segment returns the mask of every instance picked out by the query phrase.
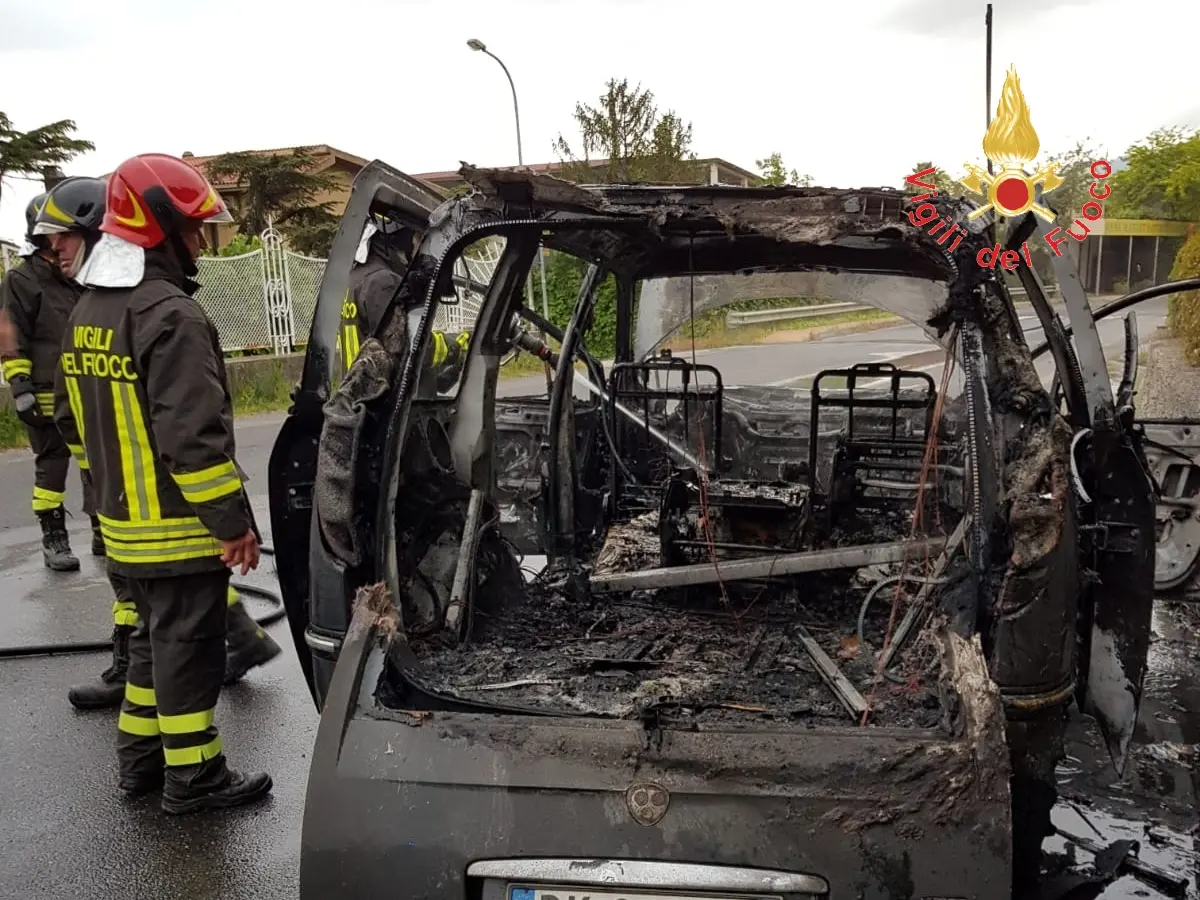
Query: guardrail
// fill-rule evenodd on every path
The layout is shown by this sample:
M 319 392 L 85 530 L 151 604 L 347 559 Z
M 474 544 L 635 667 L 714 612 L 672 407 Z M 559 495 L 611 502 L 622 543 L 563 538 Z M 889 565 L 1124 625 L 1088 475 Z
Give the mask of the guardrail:
M 852 302 L 835 302 L 815 305 L 745 311 L 728 311 L 726 317 L 726 328 L 733 328 L 754 324 L 813 318 L 827 315 L 873 309 L 877 308 L 869 305 Z M 1009 292 L 1015 302 L 1023 302 L 1028 295 L 1022 286 L 1009 287 Z M 1056 284 L 1046 288 L 1048 299 L 1057 299 L 1060 293 Z
M 852 302 L 837 302 L 807 306 L 744 311 L 728 311 L 726 318 L 726 327 L 737 327 L 752 324 L 809 318 L 843 312 L 862 310 L 872 308 L 863 304 Z

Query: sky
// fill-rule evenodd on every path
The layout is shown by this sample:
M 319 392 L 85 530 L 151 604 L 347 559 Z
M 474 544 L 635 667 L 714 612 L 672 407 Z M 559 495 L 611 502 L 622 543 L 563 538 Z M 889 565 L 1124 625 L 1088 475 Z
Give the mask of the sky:
M 365 158 L 379 158 L 411 174 L 456 168 L 463 161 L 482 166 L 517 163 L 512 98 L 504 73 L 494 60 L 465 46 L 476 37 L 506 63 L 517 87 L 525 162 L 555 161 L 552 143 L 560 133 L 577 146 L 572 114 L 576 101 L 596 102 L 611 77 L 652 90 L 661 111 L 672 110 L 694 125 L 694 152 L 754 169 L 756 160 L 778 150 L 786 163 L 827 186 L 899 185 L 916 161 L 930 159 L 957 177 L 965 161 L 983 161 L 985 3 L 974 0 L 761 0 L 747 5 L 685 0 L 348 0 L 317 4 L 307 0 L 0 0 L 0 107 L 21 130 L 68 118 L 97 149 L 64 167 L 67 174 L 100 175 L 140 152 L 209 153 L 324 143 Z M 1045 154 L 1085 140 L 1114 157 L 1159 126 L 1200 126 L 1200 95 L 1195 91 L 1194 56 L 1200 8 L 1183 0 L 997 0 L 994 4 L 993 104 L 1008 66 L 1015 65 Z M 40 189 L 37 182 L 10 180 L 0 196 L 0 238 L 20 239 L 25 204 Z

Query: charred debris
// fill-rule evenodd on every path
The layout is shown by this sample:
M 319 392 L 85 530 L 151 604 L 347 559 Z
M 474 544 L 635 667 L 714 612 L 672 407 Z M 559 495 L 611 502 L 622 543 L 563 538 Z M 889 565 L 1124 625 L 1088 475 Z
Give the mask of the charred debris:
M 386 705 L 413 709 L 426 702 L 455 708 L 715 725 L 907 727 L 958 737 L 998 726 L 1002 694 L 1015 682 L 1028 693 L 1058 689 L 1070 673 L 1045 672 L 1046 634 L 1070 635 L 1074 610 L 1056 608 L 1048 575 L 1063 547 L 1068 436 L 1035 370 L 1004 285 L 973 261 L 991 235 L 971 232 L 954 253 L 908 222 L 898 190 L 581 187 L 540 175 L 466 168 L 474 193 L 444 205 L 424 246 L 447 249 L 441 260 L 418 256 L 431 285 L 441 263 L 476 234 L 501 234 L 509 241 L 497 274 L 480 316 L 483 352 L 469 362 L 455 400 L 412 400 L 395 502 L 398 670 L 381 697 Z M 823 374 L 804 389 L 733 386 L 689 353 L 634 360 L 629 337 L 635 286 L 644 279 L 778 271 L 880 275 L 862 301 L 889 308 L 888 279 L 925 282 L 929 308 L 896 310 L 938 337 L 947 359 L 944 379 L 870 363 Z M 538 241 L 591 261 L 618 281 L 618 362 L 605 372 L 579 341 L 589 320 L 598 277 L 588 278 L 566 332 L 551 397 L 495 399 L 495 361 L 512 346 L 508 328 Z M 966 223 L 969 206 L 941 199 L 942 217 Z M 963 394 L 948 398 L 949 372 L 962 367 Z M 431 320 L 437 291 L 430 287 L 424 319 Z M 591 385 L 581 400 L 572 389 L 580 379 Z

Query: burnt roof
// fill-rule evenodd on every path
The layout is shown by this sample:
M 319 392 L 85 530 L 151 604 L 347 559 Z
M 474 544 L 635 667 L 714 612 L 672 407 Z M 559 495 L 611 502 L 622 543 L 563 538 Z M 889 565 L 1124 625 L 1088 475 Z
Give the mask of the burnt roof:
M 890 187 L 857 188 L 610 185 L 583 186 L 542 174 L 464 167 L 461 174 L 476 190 L 461 201 L 501 210 L 501 218 L 527 218 L 526 209 L 544 220 L 549 231 L 546 244 L 639 278 L 684 274 L 713 274 L 746 271 L 799 271 L 817 269 L 900 274 L 949 282 L 958 270 L 946 248 L 927 232 L 933 222 L 919 228 L 909 221 L 908 194 Z M 942 216 L 965 226 L 971 206 L 965 202 L 940 197 L 935 205 Z M 971 259 L 987 241 L 981 233 L 966 234 L 954 257 Z

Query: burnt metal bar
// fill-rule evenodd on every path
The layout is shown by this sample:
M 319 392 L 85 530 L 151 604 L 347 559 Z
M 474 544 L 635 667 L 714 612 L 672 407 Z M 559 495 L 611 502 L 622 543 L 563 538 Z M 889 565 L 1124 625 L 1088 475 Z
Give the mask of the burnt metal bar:
M 1151 886 L 1170 897 L 1183 899 L 1186 895 L 1189 880 L 1186 876 L 1173 873 L 1141 859 L 1135 855 L 1140 848 L 1140 842 L 1133 841 L 1134 849 L 1119 861 L 1116 871 L 1117 876 L 1127 872 L 1142 882 Z M 1097 857 L 1108 852 L 1110 848 L 1105 847 L 1091 839 L 1075 835 L 1055 826 L 1054 831 L 1060 837 Z
M 1114 398 L 1106 360 L 1096 325 L 1096 319 L 1079 278 L 1075 250 L 1069 243 L 1061 254 L 1052 254 L 1051 261 L 1072 328 L 1076 354 L 1079 364 L 1086 396 L 1088 421 L 1093 430 L 1111 428 L 1114 414 Z M 1050 232 L 1050 227 L 1040 219 L 1037 223 L 1037 232 L 1044 240 Z
M 922 586 L 910 604 L 895 631 L 892 641 L 883 651 L 881 659 L 881 667 L 885 670 L 890 667 L 895 656 L 906 641 L 921 615 L 927 609 L 929 596 L 936 585 L 934 581 L 943 577 L 951 561 L 963 544 L 970 524 L 970 517 L 964 516 L 955 528 L 935 563 L 930 577 Z
M 867 701 L 844 675 L 833 661 L 824 651 L 804 626 L 797 624 L 796 628 L 802 647 L 816 667 L 820 676 L 853 718 L 858 719 L 869 709 Z
M 634 591 L 756 579 L 837 569 L 856 568 L 897 562 L 939 551 L 946 545 L 946 537 L 937 537 L 788 553 L 761 559 L 738 560 L 716 563 L 711 562 L 592 576 L 590 582 L 591 590 L 598 593 Z

